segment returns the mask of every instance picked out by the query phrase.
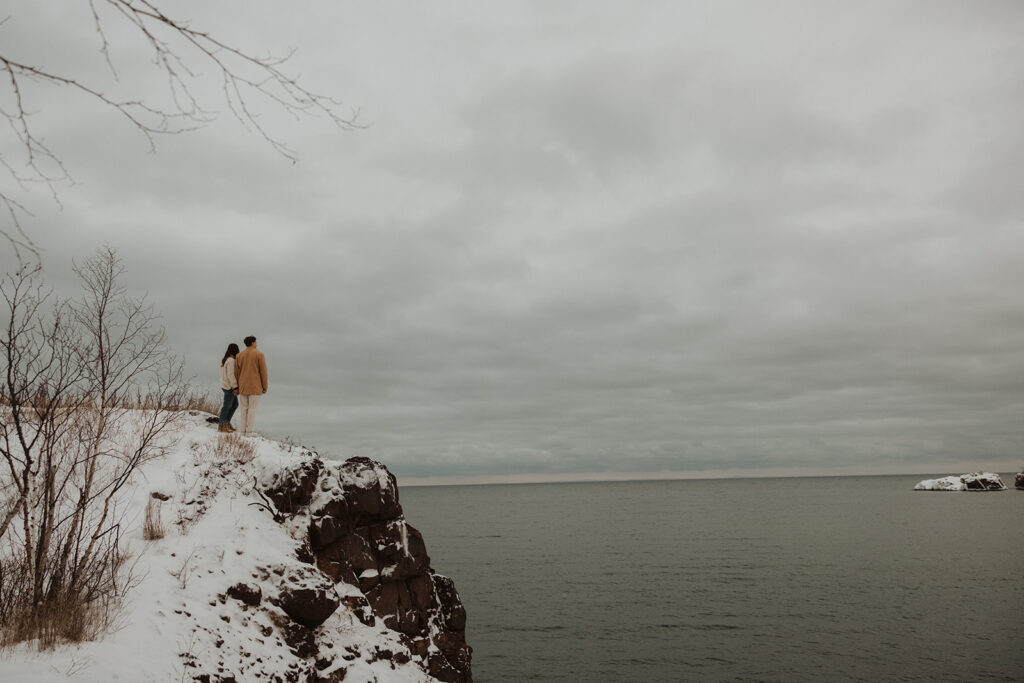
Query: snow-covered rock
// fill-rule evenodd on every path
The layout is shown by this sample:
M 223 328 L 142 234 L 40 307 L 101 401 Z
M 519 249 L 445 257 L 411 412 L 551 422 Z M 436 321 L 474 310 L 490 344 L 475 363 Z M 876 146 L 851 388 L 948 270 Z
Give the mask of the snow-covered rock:
M 443 681 L 469 681 L 471 650 L 465 642 L 465 611 L 448 578 L 433 573 L 421 533 L 406 522 L 400 505 L 395 477 L 381 464 L 364 457 L 351 458 L 344 462 L 327 461 L 314 457 L 300 457 L 282 468 L 265 470 L 259 483 L 278 509 L 305 523 L 306 534 L 303 538 L 319 572 L 333 582 L 357 587 L 365 600 L 353 595 L 349 605 L 366 613 L 366 607 L 389 628 L 400 633 L 408 651 L 424 662 L 431 675 Z
M 997 473 L 983 472 L 974 472 L 960 475 L 953 475 L 936 479 L 924 480 L 915 485 L 914 490 L 940 491 L 1002 491 L 1008 489 Z
M 306 449 L 256 437 L 219 434 L 202 413 L 183 414 L 178 441 L 166 458 L 146 464 L 120 505 L 126 512 L 122 525 L 134 555 L 133 589 L 128 592 L 116 629 L 100 640 L 39 653 L 29 643 L 10 648 L 0 656 L 0 681 L 112 681 L 286 681 L 347 682 L 471 681 L 471 649 L 465 642 L 465 613 L 451 579 L 433 573 L 421 534 L 405 521 L 394 476 L 381 464 L 361 457 L 342 462 L 327 460 Z M 159 540 L 143 540 L 142 527 L 146 505 L 157 506 L 165 533 Z

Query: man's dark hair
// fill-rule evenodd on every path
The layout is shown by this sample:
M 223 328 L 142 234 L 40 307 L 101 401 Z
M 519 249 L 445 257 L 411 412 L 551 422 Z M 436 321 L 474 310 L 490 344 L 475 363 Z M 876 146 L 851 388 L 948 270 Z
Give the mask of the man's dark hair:
M 247 348 L 256 342 L 256 337 L 251 335 L 247 337 L 243 340 Z

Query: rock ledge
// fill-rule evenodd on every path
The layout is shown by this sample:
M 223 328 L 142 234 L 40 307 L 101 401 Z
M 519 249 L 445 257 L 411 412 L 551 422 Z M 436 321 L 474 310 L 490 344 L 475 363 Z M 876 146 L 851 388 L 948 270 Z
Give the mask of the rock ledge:
M 349 595 L 343 602 L 364 623 L 371 624 L 378 618 L 390 629 L 399 633 L 409 651 L 408 656 L 421 659 L 427 672 L 438 680 L 456 683 L 471 682 L 471 649 L 465 639 L 466 613 L 451 579 L 433 572 L 421 533 L 406 522 L 399 500 L 396 479 L 381 463 L 359 456 L 343 462 L 324 461 L 311 454 L 266 477 L 260 484 L 264 493 L 291 524 L 305 525 L 306 549 L 304 556 L 330 584 L 346 583 L 356 587 L 362 595 Z M 339 605 L 325 590 L 284 593 L 280 605 L 294 620 L 313 630 Z

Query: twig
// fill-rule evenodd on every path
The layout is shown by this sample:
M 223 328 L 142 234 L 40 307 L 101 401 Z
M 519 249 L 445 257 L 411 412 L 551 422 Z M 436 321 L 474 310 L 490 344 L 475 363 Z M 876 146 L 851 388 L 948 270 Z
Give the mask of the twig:
M 258 501 L 252 502 L 247 505 L 251 506 L 255 506 L 266 510 L 271 513 L 273 520 L 278 523 L 284 522 L 286 518 L 283 514 L 272 506 L 272 502 L 265 496 L 258 486 L 258 479 L 254 477 L 253 489 L 262 500 L 262 502 Z

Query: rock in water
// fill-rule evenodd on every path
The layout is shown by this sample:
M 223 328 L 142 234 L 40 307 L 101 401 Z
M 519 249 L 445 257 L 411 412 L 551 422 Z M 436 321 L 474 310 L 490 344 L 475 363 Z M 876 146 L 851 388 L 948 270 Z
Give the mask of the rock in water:
M 1016 474 L 1015 479 L 1015 488 L 1019 490 L 1024 490 L 1024 468 L 1022 471 Z
M 998 474 L 989 472 L 974 472 L 960 475 L 953 475 L 936 479 L 924 480 L 915 485 L 914 490 L 938 491 L 1002 491 L 1008 489 Z

